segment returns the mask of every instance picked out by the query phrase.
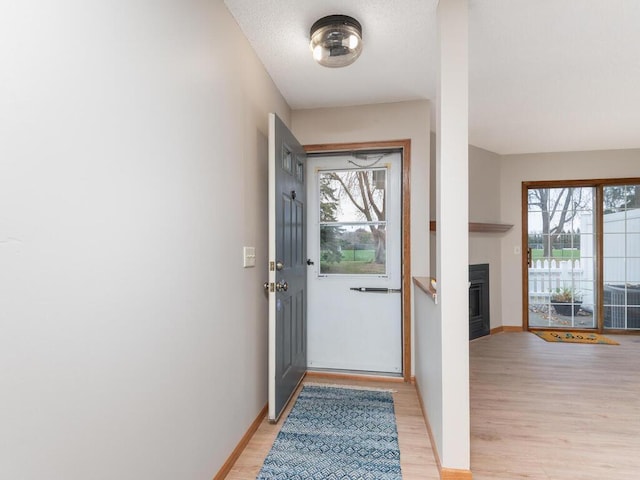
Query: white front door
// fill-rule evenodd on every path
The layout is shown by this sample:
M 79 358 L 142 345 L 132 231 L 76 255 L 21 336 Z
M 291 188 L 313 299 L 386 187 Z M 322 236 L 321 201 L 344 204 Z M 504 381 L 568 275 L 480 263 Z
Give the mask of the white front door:
M 308 365 L 310 369 L 359 371 L 392 374 L 402 374 L 402 295 L 401 248 L 402 242 L 401 185 L 402 159 L 400 151 L 378 151 L 374 152 L 333 155 L 309 156 L 307 163 L 307 253 L 313 263 L 307 272 L 308 316 Z

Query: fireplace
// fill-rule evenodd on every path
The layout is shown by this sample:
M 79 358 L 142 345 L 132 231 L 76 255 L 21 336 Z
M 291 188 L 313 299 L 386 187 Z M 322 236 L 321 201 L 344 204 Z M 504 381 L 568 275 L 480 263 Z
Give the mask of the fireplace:
M 471 340 L 490 334 L 490 321 L 489 278 L 489 264 L 469 265 L 469 339 Z

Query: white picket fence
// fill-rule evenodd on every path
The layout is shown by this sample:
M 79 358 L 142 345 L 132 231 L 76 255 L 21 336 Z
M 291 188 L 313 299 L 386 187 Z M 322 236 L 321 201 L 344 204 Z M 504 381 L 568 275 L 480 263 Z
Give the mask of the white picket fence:
M 580 292 L 582 300 L 582 309 L 591 310 L 595 304 L 595 249 L 593 221 L 594 217 L 591 213 L 580 216 L 580 229 L 581 235 L 580 250 L 581 260 L 558 260 L 554 259 L 536 260 L 532 268 L 529 268 L 529 305 L 548 304 L 552 293 L 558 288 L 572 288 Z M 604 266 L 603 277 L 605 285 L 610 284 L 640 283 L 640 243 L 640 209 L 634 209 L 604 215 Z
M 579 260 L 566 260 L 558 261 L 554 259 L 550 260 L 547 259 L 534 261 L 533 266 L 529 268 L 529 304 L 537 304 L 535 303 L 543 304 L 548 303 L 550 295 L 558 288 L 573 288 L 579 291 L 584 271 Z

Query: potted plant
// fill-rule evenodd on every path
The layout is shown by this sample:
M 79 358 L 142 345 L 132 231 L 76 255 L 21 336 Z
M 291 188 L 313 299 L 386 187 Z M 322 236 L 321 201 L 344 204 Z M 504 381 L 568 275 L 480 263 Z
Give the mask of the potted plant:
M 567 316 L 576 315 L 580 308 L 582 301 L 582 294 L 572 288 L 564 287 L 560 288 L 556 288 L 554 292 L 551 294 L 550 301 L 554 308 L 557 314 Z

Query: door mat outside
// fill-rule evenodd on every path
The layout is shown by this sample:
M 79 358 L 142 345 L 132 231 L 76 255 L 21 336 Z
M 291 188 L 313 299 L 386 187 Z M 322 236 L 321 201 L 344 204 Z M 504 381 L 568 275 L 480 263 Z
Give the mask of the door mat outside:
M 532 333 L 549 342 L 579 343 L 598 344 L 619 345 L 619 343 L 604 336 L 596 333 L 574 332 L 542 331 L 534 331 Z
M 400 456 L 392 393 L 368 390 L 305 385 L 277 436 L 256 480 L 293 480 L 302 479 L 323 480 L 332 479 L 401 480 Z

